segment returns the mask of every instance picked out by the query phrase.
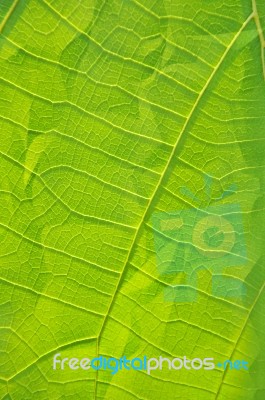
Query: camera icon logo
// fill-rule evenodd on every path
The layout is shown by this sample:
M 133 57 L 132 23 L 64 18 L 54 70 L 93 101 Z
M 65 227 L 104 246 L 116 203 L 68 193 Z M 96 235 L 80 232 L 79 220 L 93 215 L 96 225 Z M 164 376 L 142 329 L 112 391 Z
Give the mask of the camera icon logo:
M 239 204 L 222 204 L 201 208 L 188 209 L 171 212 L 161 212 L 153 214 L 152 223 L 153 221 L 154 239 L 158 272 L 162 275 L 182 276 L 182 283 L 167 287 L 164 292 L 165 301 L 186 302 L 193 302 L 197 300 L 198 284 L 198 273 L 203 269 L 210 271 L 212 278 L 212 294 L 223 298 L 238 297 L 242 298 L 246 293 L 245 284 L 240 280 L 232 277 L 227 272 L 227 268 L 242 267 L 247 263 L 247 256 L 242 215 Z

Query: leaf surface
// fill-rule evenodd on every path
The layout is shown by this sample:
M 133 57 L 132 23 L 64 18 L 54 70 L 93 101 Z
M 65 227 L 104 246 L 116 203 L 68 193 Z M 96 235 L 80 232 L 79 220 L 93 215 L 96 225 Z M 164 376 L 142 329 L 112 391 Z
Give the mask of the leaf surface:
M 1 181 L 0 186 L 1 343 L 3 348 L 0 389 L 1 399 L 131 399 L 154 400 L 163 398 L 189 400 L 263 399 L 265 390 L 262 369 L 264 316 L 264 172 L 265 138 L 264 42 L 265 8 L 262 1 L 138 0 L 86 0 L 82 1 L 44 0 L 13 1 L 5 0 L 0 3 L 0 116 L 1 131 L 0 152 Z M 246 359 L 250 366 L 250 372 L 216 369 L 212 371 L 158 370 L 149 375 L 141 371 L 120 372 L 113 376 L 107 371 L 53 371 L 52 358 L 56 352 L 66 357 L 138 357 L 213 357 L 216 361 Z M 220 268 L 201 257 L 191 262 L 197 278 L 189 280 L 186 268 L 191 253 L 178 247 L 180 239 L 172 226 L 172 219 L 183 215 L 185 226 L 184 241 L 194 240 L 194 228 L 200 217 L 199 210 L 211 210 L 230 221 L 244 250 L 230 249 L 230 265 Z M 240 297 L 234 285 L 228 297 L 213 291 L 213 279 L 220 275 L 245 284 L 246 293 Z M 177 285 L 184 285 L 197 297 L 185 301 L 174 298 Z M 218 231 L 210 231 L 207 236 L 215 243 L 221 240 Z M 173 270 L 163 269 L 167 259 Z

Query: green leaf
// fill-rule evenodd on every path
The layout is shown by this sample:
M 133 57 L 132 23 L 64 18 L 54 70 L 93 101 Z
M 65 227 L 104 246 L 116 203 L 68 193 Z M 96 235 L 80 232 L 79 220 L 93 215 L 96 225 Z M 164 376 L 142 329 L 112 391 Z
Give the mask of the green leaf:
M 260 400 L 264 398 L 264 272 L 264 242 L 265 70 L 264 51 L 265 7 L 262 0 L 144 0 L 68 0 L 2 0 L 0 6 L 0 121 L 1 127 L 0 158 L 1 180 L 0 185 L 1 349 L 0 394 L 3 400 L 39 399 L 132 399 Z M 121 371 L 113 376 L 109 371 L 53 370 L 53 357 L 58 352 L 63 357 L 160 357 L 214 358 L 216 362 L 243 359 L 249 362 L 249 371 L 223 370 L 156 370 L 149 375 L 144 371 Z

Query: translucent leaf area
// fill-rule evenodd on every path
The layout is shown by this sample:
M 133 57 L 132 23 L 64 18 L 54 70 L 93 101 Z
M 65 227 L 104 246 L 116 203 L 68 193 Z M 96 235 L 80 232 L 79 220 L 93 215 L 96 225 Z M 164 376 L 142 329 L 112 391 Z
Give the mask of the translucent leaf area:
M 0 0 L 0 240 L 0 399 L 5 400 L 55 400 L 59 399 L 124 400 L 235 400 L 261 400 L 265 399 L 264 352 L 264 274 L 265 112 L 264 57 L 265 3 L 261 0 Z M 243 359 L 249 361 L 249 371 L 225 370 L 156 370 L 149 375 L 144 371 L 122 371 L 113 375 L 109 371 L 53 370 L 53 357 L 57 352 L 63 357 L 160 357 L 213 358 L 218 361 Z

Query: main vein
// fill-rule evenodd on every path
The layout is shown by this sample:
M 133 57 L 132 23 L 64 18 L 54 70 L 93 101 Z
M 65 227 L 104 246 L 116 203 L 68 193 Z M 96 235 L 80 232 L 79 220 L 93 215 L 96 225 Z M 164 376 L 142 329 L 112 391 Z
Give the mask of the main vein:
M 203 96 L 222 64 L 230 50 L 242 32 L 254 16 L 253 12 L 247 19 L 232 40 L 226 49 L 219 62 L 214 69 L 201 92 L 198 97 L 188 117 L 173 148 L 168 161 L 163 171 L 156 187 L 147 205 L 147 207 L 137 228 L 123 268 L 121 272 L 120 277 L 117 283 L 115 291 L 107 313 L 102 325 L 101 329 L 99 333 L 99 338 L 100 338 L 106 322 L 109 313 L 115 300 L 118 290 L 126 269 L 126 267 L 131 256 L 133 250 L 136 243 L 142 226 L 152 206 L 154 200 L 157 194 L 159 189 L 166 177 L 169 169 L 173 161 L 179 146 L 184 135 L 188 127 L 192 117 L 198 106 Z

